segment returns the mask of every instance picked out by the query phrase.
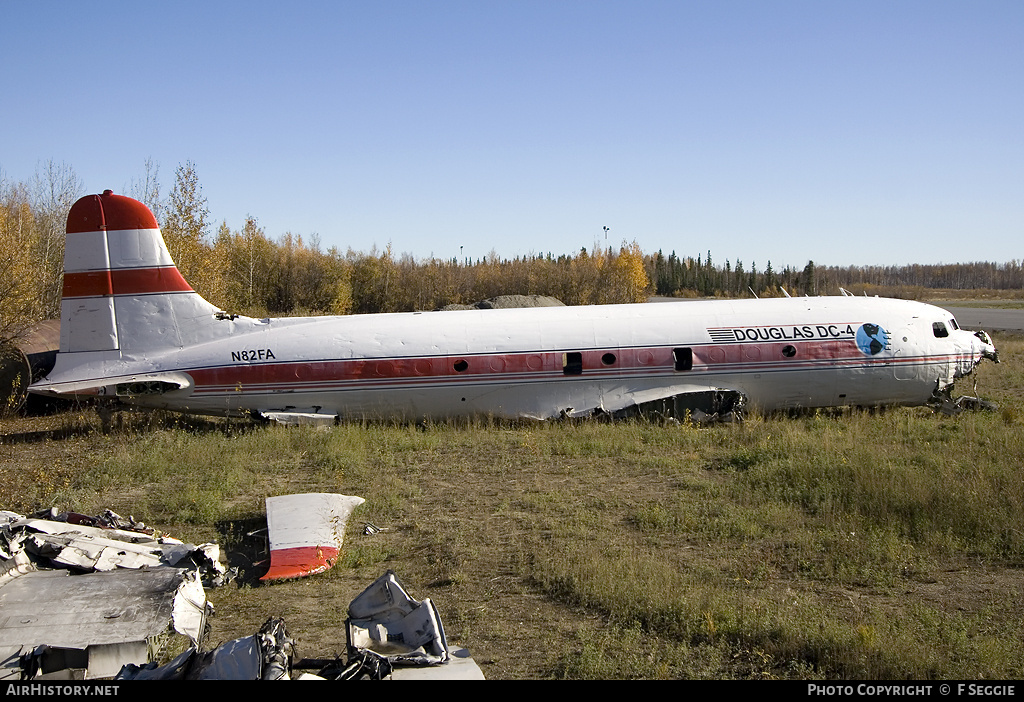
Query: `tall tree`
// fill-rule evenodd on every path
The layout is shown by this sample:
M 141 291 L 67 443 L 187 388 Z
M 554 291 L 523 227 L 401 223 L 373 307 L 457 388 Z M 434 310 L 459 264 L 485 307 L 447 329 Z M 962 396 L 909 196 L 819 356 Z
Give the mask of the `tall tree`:
M 69 209 L 82 194 L 83 185 L 72 167 L 64 162 L 58 163 L 51 159 L 37 168 L 31 187 L 32 210 L 35 217 L 36 238 L 34 254 L 40 265 L 41 302 L 45 315 L 52 318 L 59 317 L 63 275 L 63 262 L 66 222 Z
M 144 174 L 140 180 L 132 179 L 129 191 L 130 196 L 144 203 L 152 212 L 158 223 L 163 223 L 164 210 L 167 204 L 161 195 L 161 188 L 159 178 L 159 165 L 154 162 L 150 156 L 144 161 Z
M 817 288 L 815 274 L 815 266 L 812 260 L 808 262 L 800 276 L 802 286 L 806 295 L 817 295 Z
M 188 161 L 176 169 L 174 185 L 169 195 L 169 202 L 165 214 L 165 219 L 161 228 L 167 248 L 182 274 L 200 293 L 212 271 L 204 265 L 209 248 L 207 234 L 209 227 L 207 201 L 203 195 L 193 163 Z
M 22 183 L 13 185 L 0 178 L 0 349 L 5 341 L 18 338 L 33 323 L 45 318 L 42 301 L 41 279 L 34 251 L 36 240 L 35 222 L 27 187 Z

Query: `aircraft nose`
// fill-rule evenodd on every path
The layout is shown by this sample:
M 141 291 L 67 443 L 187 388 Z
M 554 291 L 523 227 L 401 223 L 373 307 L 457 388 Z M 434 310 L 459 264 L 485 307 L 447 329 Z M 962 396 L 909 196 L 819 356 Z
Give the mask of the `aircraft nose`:
M 990 336 L 985 331 L 977 331 L 974 335 L 981 343 L 981 354 L 983 358 L 987 358 L 994 361 L 995 363 L 999 363 L 998 352 L 993 343 Z

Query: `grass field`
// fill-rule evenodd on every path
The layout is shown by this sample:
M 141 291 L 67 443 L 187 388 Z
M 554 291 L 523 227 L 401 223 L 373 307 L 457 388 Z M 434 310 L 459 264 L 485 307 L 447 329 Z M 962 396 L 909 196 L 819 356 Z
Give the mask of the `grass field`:
M 209 592 L 217 610 L 211 644 L 253 633 L 268 616 L 283 616 L 305 657 L 343 653 L 345 609 L 350 599 L 386 569 L 394 570 L 415 597 L 431 597 L 438 606 L 450 641 L 468 648 L 490 678 L 1019 678 L 1024 676 L 1024 480 L 1024 340 L 997 336 L 1002 364 L 980 366 L 976 393 L 1001 405 L 997 412 L 944 417 L 921 407 L 749 419 L 744 424 L 702 428 L 634 422 L 467 423 L 436 425 L 345 424 L 329 429 L 258 427 L 240 421 L 191 419 L 163 414 L 122 413 L 104 435 L 92 410 L 2 422 L 0 508 L 26 511 L 54 505 L 89 512 L 111 507 L 186 540 L 221 542 L 243 568 L 243 584 Z M 342 563 L 325 575 L 258 588 L 252 583 L 253 545 L 241 535 L 262 523 L 265 496 L 311 491 L 341 492 L 367 498 L 351 520 Z M 365 521 L 386 528 L 379 535 L 362 535 Z M 974 395 L 973 380 L 958 390 Z

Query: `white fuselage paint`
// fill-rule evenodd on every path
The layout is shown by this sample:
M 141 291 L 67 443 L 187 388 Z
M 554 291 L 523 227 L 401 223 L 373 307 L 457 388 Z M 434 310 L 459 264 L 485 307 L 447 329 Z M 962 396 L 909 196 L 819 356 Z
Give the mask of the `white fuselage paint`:
M 743 394 L 752 409 L 924 403 L 995 352 L 988 340 L 958 329 L 950 314 L 937 307 L 909 301 L 849 296 L 388 314 L 259 320 L 224 314 L 192 290 L 174 265 L 152 213 L 141 202 L 108 192 L 79 199 L 68 214 L 60 348 L 53 371 L 29 389 L 40 394 L 116 396 L 125 403 L 190 412 L 233 415 L 250 412 L 305 421 L 336 417 L 439 419 L 477 414 L 538 418 L 611 413 L 650 401 L 721 390 Z
M 662 304 L 412 313 L 335 317 L 219 320 L 220 338 L 185 347 L 103 359 L 87 384 L 95 388 L 106 377 L 145 376 L 171 372 L 188 375 L 191 386 L 161 395 L 124 398 L 136 404 L 195 412 L 236 414 L 241 411 L 313 411 L 350 417 L 442 418 L 475 414 L 540 418 L 616 410 L 650 399 L 714 388 L 736 390 L 746 395 L 750 406 L 764 410 L 844 405 L 921 404 L 980 362 L 985 345 L 971 333 L 951 328 L 949 313 L 927 304 L 878 298 L 825 297 Z M 857 334 L 866 323 L 885 331 L 880 349 L 857 343 Z M 676 371 L 674 349 L 690 349 L 692 366 Z M 580 353 L 580 373 L 566 376 L 564 365 L 570 353 Z M 950 334 L 940 339 L 932 333 L 933 323 L 942 322 Z M 49 381 L 58 385 L 65 374 L 52 372 Z M 77 366 L 71 374 L 81 382 L 85 368 Z

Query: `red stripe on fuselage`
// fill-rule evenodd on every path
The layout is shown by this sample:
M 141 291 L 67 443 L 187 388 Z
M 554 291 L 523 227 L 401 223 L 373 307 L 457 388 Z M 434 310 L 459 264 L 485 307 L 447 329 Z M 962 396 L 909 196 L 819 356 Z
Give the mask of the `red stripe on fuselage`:
M 189 292 L 193 291 L 175 266 L 157 267 L 76 272 L 64 274 L 63 294 L 64 298 Z
M 879 358 L 864 356 L 852 340 L 802 343 L 795 357 L 784 357 L 781 350 L 787 344 L 763 344 L 690 346 L 693 352 L 693 369 L 675 371 L 673 347 L 582 350 L 582 373 L 563 374 L 563 351 L 454 356 L 307 361 L 303 362 L 258 362 L 189 370 L 198 392 L 311 390 L 326 385 L 369 384 L 394 385 L 396 381 L 412 381 L 418 384 L 447 383 L 461 379 L 492 382 L 590 378 L 635 377 L 657 374 L 675 374 L 682 380 L 689 375 L 710 372 L 748 372 L 802 370 L 895 361 L 892 357 Z M 608 352 L 616 355 L 614 363 L 606 364 L 601 360 Z M 467 363 L 463 371 L 456 370 L 461 361 Z

